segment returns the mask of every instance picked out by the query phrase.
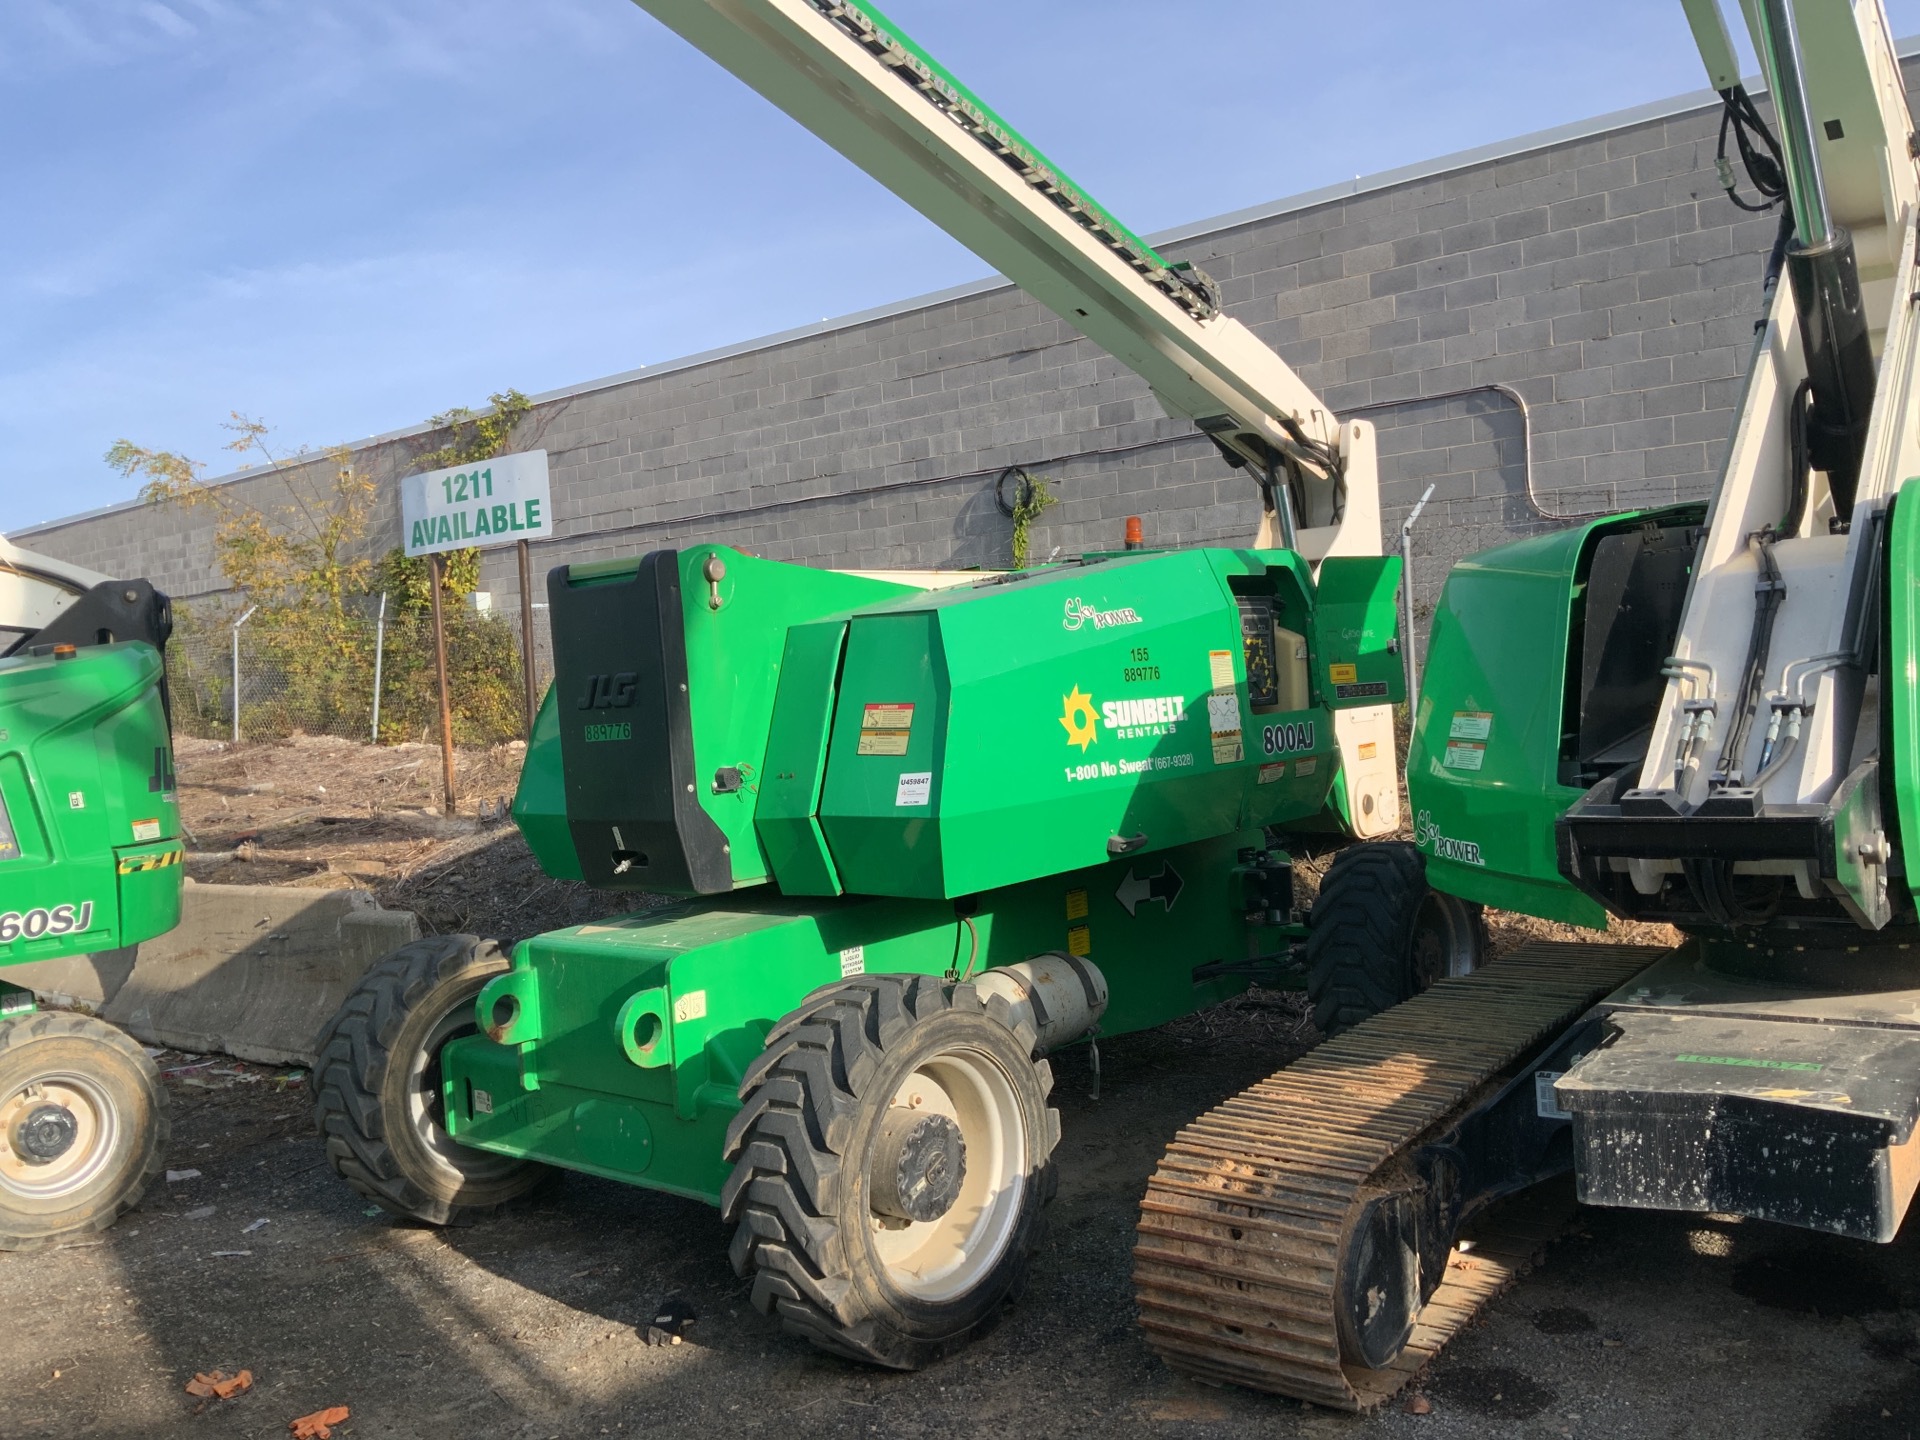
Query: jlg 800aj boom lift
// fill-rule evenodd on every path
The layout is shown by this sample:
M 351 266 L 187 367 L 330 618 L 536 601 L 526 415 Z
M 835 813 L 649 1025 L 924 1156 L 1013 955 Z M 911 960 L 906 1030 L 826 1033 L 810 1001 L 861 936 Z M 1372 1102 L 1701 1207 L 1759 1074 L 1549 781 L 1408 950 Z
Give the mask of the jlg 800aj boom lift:
M 557 672 L 530 745 L 513 813 L 549 873 L 690 898 L 670 908 L 534 937 L 507 953 L 473 936 L 422 940 L 377 965 L 333 1022 L 316 1069 L 318 1115 L 340 1174 L 393 1212 L 436 1221 L 519 1194 L 555 1164 L 717 1203 L 735 1225 L 732 1255 L 761 1308 L 824 1349 L 890 1366 L 919 1365 L 991 1325 L 1025 1271 L 1054 1182 L 1049 1050 L 1155 1025 L 1290 970 L 1307 936 L 1271 826 L 1387 835 L 1400 823 L 1391 707 L 1403 688 L 1394 617 L 1399 561 L 1381 557 L 1372 429 L 1333 417 L 1273 352 L 1222 310 L 1207 276 L 1156 254 L 878 13 L 828 0 L 647 0 L 645 5 L 1128 364 L 1252 478 L 1263 519 L 1245 548 L 1118 552 L 1013 574 L 879 577 L 770 563 L 713 543 L 548 576 Z M 1437 901 L 1432 911 L 1465 934 L 1470 908 Z

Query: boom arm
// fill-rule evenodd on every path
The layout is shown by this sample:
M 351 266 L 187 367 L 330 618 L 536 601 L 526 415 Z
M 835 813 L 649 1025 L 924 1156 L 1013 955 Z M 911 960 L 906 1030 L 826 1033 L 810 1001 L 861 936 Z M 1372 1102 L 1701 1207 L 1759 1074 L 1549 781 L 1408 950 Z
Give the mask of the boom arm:
M 1191 418 L 1237 464 L 1249 465 L 1260 479 L 1264 500 L 1261 545 L 1293 545 L 1315 560 L 1331 553 L 1379 553 L 1378 498 L 1370 426 L 1338 422 L 1283 360 L 1243 325 L 1221 312 L 1211 284 L 1199 271 L 1171 264 L 1115 219 L 880 13 L 844 0 L 635 0 L 644 8 L 773 102 L 1140 375 L 1169 413 Z

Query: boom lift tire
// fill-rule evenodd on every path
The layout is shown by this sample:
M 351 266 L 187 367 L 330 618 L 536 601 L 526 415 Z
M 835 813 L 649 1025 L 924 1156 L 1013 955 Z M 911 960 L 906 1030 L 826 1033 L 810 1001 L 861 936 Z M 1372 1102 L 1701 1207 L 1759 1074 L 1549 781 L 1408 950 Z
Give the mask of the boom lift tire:
M 472 1008 L 480 988 L 511 963 L 496 943 L 465 934 L 423 938 L 400 947 L 370 968 L 321 1035 L 315 1072 L 315 1119 L 334 1170 L 358 1192 L 396 1215 L 443 1226 L 523 1196 L 552 1174 L 551 1167 L 460 1146 L 446 1134 L 442 1117 L 439 1053 L 449 1041 L 479 1030 Z
M 1308 986 L 1316 1026 L 1327 1036 L 1336 1035 L 1427 989 L 1439 979 L 1469 974 L 1485 961 L 1488 945 L 1482 906 L 1430 889 L 1425 879 L 1423 854 L 1410 842 L 1386 841 L 1354 845 L 1336 855 L 1312 908 L 1307 948 Z
M 118 1029 L 90 1017 L 62 1012 L 40 1012 L 0 1022 L 0 1250 L 22 1251 L 43 1248 L 67 1236 L 105 1230 L 138 1201 L 162 1166 L 169 1129 L 166 1096 L 156 1068 L 143 1049 Z
M 1017 1027 L 1004 999 L 935 977 L 880 975 L 839 982 L 815 992 L 776 1026 L 741 1084 L 742 1109 L 728 1129 L 724 1154 L 735 1166 L 720 1196 L 724 1216 L 738 1225 L 730 1253 L 737 1273 L 752 1276 L 755 1307 L 824 1351 L 896 1369 L 916 1369 L 986 1333 L 1022 1288 L 1057 1180 L 1050 1158 L 1059 1136 L 1058 1111 L 1050 1107 L 1051 1066 L 1035 1058 L 1032 1026 Z

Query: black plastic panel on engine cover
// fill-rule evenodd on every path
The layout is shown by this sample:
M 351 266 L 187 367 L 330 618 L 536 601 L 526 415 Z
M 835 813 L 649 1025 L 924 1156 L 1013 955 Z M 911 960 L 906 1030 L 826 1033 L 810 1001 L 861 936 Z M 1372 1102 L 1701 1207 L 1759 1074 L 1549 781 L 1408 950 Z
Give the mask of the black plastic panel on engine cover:
M 585 882 L 596 886 L 673 893 L 721 894 L 734 888 L 725 836 L 696 800 L 685 636 L 677 551 L 665 550 L 645 555 L 635 571 L 611 575 L 587 573 L 576 583 L 567 566 L 549 572 L 548 587 L 568 823 Z

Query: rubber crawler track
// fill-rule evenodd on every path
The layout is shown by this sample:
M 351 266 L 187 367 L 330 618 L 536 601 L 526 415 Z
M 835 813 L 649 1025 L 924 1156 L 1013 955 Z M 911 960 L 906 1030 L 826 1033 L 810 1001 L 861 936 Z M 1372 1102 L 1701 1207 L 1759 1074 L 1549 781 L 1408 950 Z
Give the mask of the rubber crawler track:
M 1450 1255 L 1445 1279 L 1424 1307 L 1407 1348 L 1390 1366 L 1375 1370 L 1342 1362 L 1334 1312 L 1339 1256 L 1368 1181 L 1452 1115 L 1473 1093 L 1665 952 L 1660 948 L 1535 942 L 1468 976 L 1449 980 L 1355 1027 L 1187 1125 L 1165 1152 L 1143 1198 L 1133 1279 L 1149 1344 L 1172 1366 L 1209 1381 L 1232 1383 L 1349 1411 L 1370 1410 L 1387 1400 L 1432 1359 L 1457 1330 L 1534 1259 L 1563 1225 L 1567 1207 L 1522 1200 L 1495 1209 L 1473 1226 L 1475 1246 Z

